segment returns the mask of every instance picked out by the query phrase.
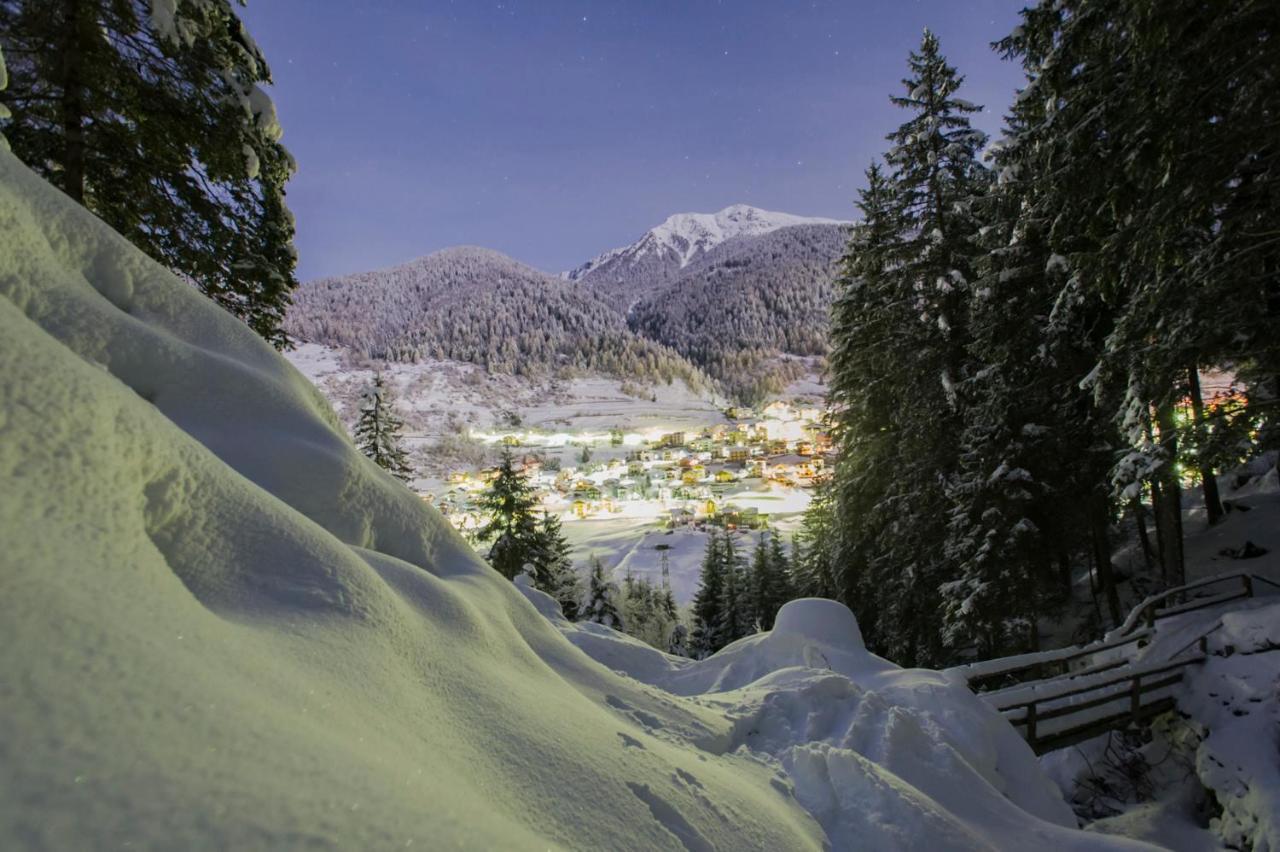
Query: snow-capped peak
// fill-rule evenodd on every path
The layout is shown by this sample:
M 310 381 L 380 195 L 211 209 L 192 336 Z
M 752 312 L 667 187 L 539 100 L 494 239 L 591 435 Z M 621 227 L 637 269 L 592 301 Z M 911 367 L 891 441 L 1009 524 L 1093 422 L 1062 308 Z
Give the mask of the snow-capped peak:
M 810 224 L 843 224 L 837 220 L 807 217 L 765 210 L 744 204 L 734 204 L 716 213 L 681 213 L 670 216 L 664 222 L 648 231 L 632 245 L 606 252 L 565 275 L 571 279 L 579 279 L 591 271 L 620 258 L 633 262 L 648 257 L 677 261 L 680 267 L 684 267 L 699 255 L 726 241 L 737 237 L 762 235 L 785 227 Z

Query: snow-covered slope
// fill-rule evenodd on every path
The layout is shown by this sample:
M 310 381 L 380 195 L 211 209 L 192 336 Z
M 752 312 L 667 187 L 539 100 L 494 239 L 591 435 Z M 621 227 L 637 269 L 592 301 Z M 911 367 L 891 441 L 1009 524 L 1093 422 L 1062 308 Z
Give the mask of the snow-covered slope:
M 15 161 L 0 151 L 0 645 L 0 849 L 589 848 L 628 849 L 843 849 L 869 844 L 881 848 L 1124 848 L 1056 824 L 1062 809 L 1037 795 L 1045 783 L 1004 724 L 928 674 L 902 673 L 860 651 L 849 635 L 786 629 L 730 648 L 736 676 L 707 683 L 709 694 L 689 699 L 611 670 L 577 649 L 512 586 L 478 561 L 433 510 L 354 451 L 318 392 L 276 352 Z M 842 645 L 850 663 L 829 673 L 812 668 L 838 656 Z M 846 732 L 820 723 L 829 718 L 868 721 Z M 856 684 L 862 670 L 874 673 L 874 686 Z M 965 782 L 948 790 L 929 776 Z
M 642 292 L 629 293 L 632 300 L 653 291 L 655 284 L 671 277 L 718 246 L 731 240 L 761 236 L 780 229 L 800 225 L 843 225 L 840 221 L 768 211 L 742 204 L 736 204 L 712 214 L 696 213 L 675 214 L 643 235 L 634 243 L 604 253 L 565 274 L 566 278 L 590 283 L 609 297 L 622 297 L 615 291 L 639 284 Z

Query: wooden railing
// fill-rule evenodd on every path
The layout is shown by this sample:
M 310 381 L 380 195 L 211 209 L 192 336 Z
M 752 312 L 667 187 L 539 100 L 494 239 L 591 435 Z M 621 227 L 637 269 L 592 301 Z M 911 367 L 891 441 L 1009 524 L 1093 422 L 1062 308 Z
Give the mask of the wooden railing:
M 996 707 L 1023 735 L 1034 751 L 1039 754 L 1076 744 L 1127 723 L 1153 717 L 1174 708 L 1175 698 L 1169 694 L 1154 694 L 1180 684 L 1187 667 L 1201 663 L 1206 657 L 1201 654 L 1154 667 L 1131 671 L 1111 679 L 1014 702 Z M 1092 711 L 1126 700 L 1128 704 L 1111 712 L 1097 713 Z M 1066 718 L 1067 724 L 1050 726 L 1046 731 L 1046 724 Z M 1046 706 L 1068 699 L 1083 699 L 1056 706 Z M 1073 725 L 1070 720 L 1073 716 L 1080 718 Z
M 1117 631 L 1122 635 L 1127 635 L 1144 627 L 1150 629 L 1159 620 L 1240 599 L 1254 597 L 1258 592 L 1260 586 L 1268 586 L 1280 592 L 1280 584 L 1256 575 L 1241 572 L 1212 577 L 1170 589 L 1149 598 L 1138 605 Z M 1238 588 L 1211 595 L 1194 595 L 1190 594 L 1217 584 L 1238 584 Z
M 1050 652 L 1043 652 L 1006 658 L 1001 660 L 956 667 L 948 671 L 960 675 L 972 689 L 979 692 L 1023 682 L 1023 676 L 1029 675 L 1033 679 L 1050 679 L 1072 674 L 1071 665 L 1077 661 L 1131 644 L 1141 647 L 1149 640 L 1151 633 L 1145 630 L 1133 635 L 1109 641 L 1105 640 Z M 1125 664 L 1127 660 L 1121 659 L 1103 667 L 1117 667 Z M 1104 669 L 1091 667 L 1076 674 Z
M 1233 573 L 1208 578 L 1164 591 L 1141 602 L 1114 632 L 1116 638 L 1054 652 L 1030 654 L 954 667 L 948 671 L 961 677 L 978 693 L 1029 681 L 1093 673 L 1123 666 L 1123 660 L 1071 672 L 1071 664 L 1078 660 L 1131 644 L 1141 647 L 1149 640 L 1157 621 L 1239 599 L 1255 597 L 1263 586 L 1280 591 L 1280 584 L 1259 576 L 1246 573 Z M 1239 586 L 1218 594 L 1198 595 L 1192 594 L 1218 584 L 1230 584 Z

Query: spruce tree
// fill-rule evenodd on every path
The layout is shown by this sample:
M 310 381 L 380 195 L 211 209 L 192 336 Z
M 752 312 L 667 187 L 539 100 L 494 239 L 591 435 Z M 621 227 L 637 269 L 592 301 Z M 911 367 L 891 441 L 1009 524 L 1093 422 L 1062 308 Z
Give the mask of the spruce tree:
M 603 564 L 599 558 L 594 555 L 590 558 L 587 601 L 581 611 L 579 620 L 597 623 L 619 630 L 624 630 L 624 623 L 615 602 L 617 591 L 616 586 L 610 581 Z
M 563 533 L 559 517 L 548 512 L 544 512 L 537 536 L 537 545 L 531 560 L 535 588 L 548 594 L 558 602 L 565 618 L 571 621 L 576 620 L 582 596 L 581 581 L 573 565 L 570 546 Z
M 725 531 L 722 544 L 723 576 L 720 609 L 720 625 L 717 650 L 756 631 L 756 618 L 753 610 L 750 577 L 745 556 L 739 551 L 731 533 Z
M 185 0 L 176 4 L 141 0 L 0 0 L 0 48 L 9 60 L 10 89 L 3 98 L 9 113 L 3 131 L 17 156 L 160 263 L 187 279 L 277 347 L 289 344 L 280 324 L 295 284 L 294 222 L 284 202 L 284 186 L 296 167 L 281 142 L 274 107 L 259 85 L 271 82 L 265 59 L 237 16 L 231 0 Z
M 1046 105 L 1041 114 L 1019 128 L 1013 140 L 1034 183 L 1033 211 L 1052 225 L 1047 238 L 1052 250 L 1069 261 L 1072 273 L 1063 285 L 1057 303 L 1096 305 L 1100 321 L 1086 383 L 1099 414 L 1112 420 L 1125 442 L 1104 485 L 1118 503 L 1135 505 L 1148 492 L 1154 503 L 1164 582 L 1181 581 L 1181 485 L 1175 466 L 1186 442 L 1202 443 L 1200 418 L 1177 416 L 1200 368 L 1227 368 L 1242 380 L 1258 423 L 1250 435 L 1266 435 L 1280 388 L 1280 345 L 1274 332 L 1280 313 L 1280 248 L 1260 238 L 1277 219 L 1276 164 L 1280 154 L 1272 127 L 1257 117 L 1275 114 L 1280 104 L 1275 68 L 1280 65 L 1273 10 L 1266 4 L 1235 1 L 1204 5 L 1187 0 L 1092 3 L 1043 1 L 1025 10 L 1018 30 L 999 45 L 1005 55 L 1022 62 L 1029 78 L 1022 100 Z M 1212 478 L 1213 461 L 1207 460 L 1202 477 Z
M 691 648 L 694 656 L 699 659 L 707 657 L 726 644 L 722 639 L 722 599 L 725 580 L 725 558 L 720 536 L 714 529 L 708 537 L 701 569 L 699 587 L 692 604 L 693 626 Z
M 943 58 L 936 37 L 926 31 L 918 51 L 911 53 L 904 94 L 891 101 L 912 114 L 890 137 L 889 176 L 873 165 L 860 200 L 864 221 L 853 230 L 837 284 L 840 293 L 833 309 L 831 399 L 836 412 L 833 434 L 840 452 L 834 482 L 837 581 L 842 598 L 855 610 L 870 646 L 904 664 L 938 663 L 945 653 L 934 616 L 940 605 L 940 588 L 956 571 L 945 557 L 949 485 L 961 465 L 955 437 L 964 423 L 963 384 L 974 371 L 970 352 L 969 305 L 978 252 L 976 202 L 985 194 L 990 178 L 977 159 L 986 136 L 970 126 L 968 116 L 980 108 L 955 96 L 963 79 Z
M 486 558 L 500 574 L 512 580 L 528 567 L 536 569 L 534 564 L 545 555 L 544 540 L 539 531 L 535 512 L 537 500 L 523 473 L 515 469 L 514 458 L 509 448 L 504 448 L 496 477 L 478 501 L 479 508 L 488 521 L 477 531 L 476 538 L 481 543 L 492 542 Z
M 401 432 L 403 423 L 395 412 L 395 403 L 391 389 L 384 381 L 381 374 L 375 374 L 373 382 L 365 394 L 354 433 L 354 440 L 361 452 L 401 481 L 408 482 L 413 476 L 406 452 L 402 446 Z

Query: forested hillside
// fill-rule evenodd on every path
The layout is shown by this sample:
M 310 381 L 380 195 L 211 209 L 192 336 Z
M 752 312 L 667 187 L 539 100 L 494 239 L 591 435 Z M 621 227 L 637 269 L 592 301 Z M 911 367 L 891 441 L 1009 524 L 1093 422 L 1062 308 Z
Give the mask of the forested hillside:
M 706 379 L 679 354 L 630 332 L 622 316 L 584 285 L 549 276 L 490 250 L 465 247 L 445 250 L 394 268 L 308 282 L 299 289 L 285 327 L 297 339 L 343 347 L 371 359 L 410 362 L 425 358 L 449 359 L 481 365 L 491 373 L 533 376 L 588 371 L 649 382 L 682 379 L 697 387 Z
M 492 373 L 533 376 L 582 370 L 647 382 L 683 379 L 698 387 L 713 382 L 741 401 L 756 402 L 805 374 L 813 365 L 804 359 L 825 356 L 835 262 L 843 248 L 847 227 L 840 224 L 802 224 L 734 237 L 693 253 L 685 266 L 643 252 L 628 266 L 624 292 L 649 294 L 632 305 L 630 314 L 595 277 L 579 281 L 549 276 L 490 250 L 469 247 L 448 249 L 394 268 L 308 282 L 300 288 L 286 323 L 288 333 L 301 340 L 343 347 L 371 359 L 411 362 L 429 357 L 476 363 Z
M 1023 23 L 998 48 L 1026 68 L 1026 84 L 989 159 L 981 156 L 987 140 L 968 120 L 981 108 L 957 96 L 963 80 L 929 32 L 909 61 L 909 77 L 893 102 L 904 111 L 881 164 L 872 164 L 859 204 L 864 216 L 847 245 L 833 313 L 831 387 L 839 452 L 833 487 L 809 514 L 800 571 L 804 593 L 841 597 L 855 610 L 870 647 L 902 662 L 929 665 L 974 654 L 988 657 L 1036 648 L 1043 623 L 1068 605 L 1079 578 L 1088 576 L 1095 633 L 1122 619 L 1121 583 L 1137 581 L 1112 569 L 1121 536 L 1139 543 L 1145 588 L 1171 588 L 1185 581 L 1184 517 L 1216 525 L 1230 506 L 1220 499 L 1218 477 L 1280 444 L 1275 408 L 1280 397 L 1280 255 L 1276 242 L 1278 156 L 1273 124 L 1280 107 L 1280 49 L 1265 4 L 1099 4 L 1045 0 L 1023 11 Z M 1207 373 L 1219 387 L 1201 387 Z
M 802 225 L 783 228 L 760 236 L 738 238 L 722 244 L 682 270 L 663 287 L 633 306 L 628 321 L 633 331 L 672 348 L 722 382 L 726 390 L 739 399 L 754 403 L 804 374 L 804 362 L 787 356 L 826 356 L 835 259 L 841 254 L 847 231 L 843 225 Z

